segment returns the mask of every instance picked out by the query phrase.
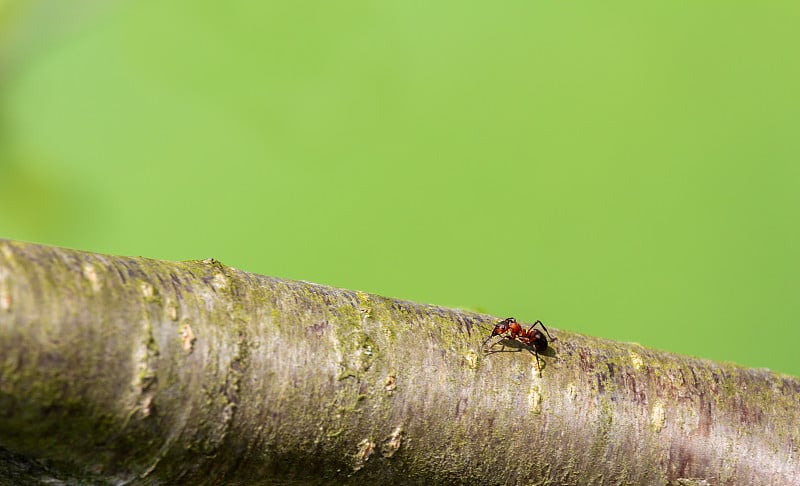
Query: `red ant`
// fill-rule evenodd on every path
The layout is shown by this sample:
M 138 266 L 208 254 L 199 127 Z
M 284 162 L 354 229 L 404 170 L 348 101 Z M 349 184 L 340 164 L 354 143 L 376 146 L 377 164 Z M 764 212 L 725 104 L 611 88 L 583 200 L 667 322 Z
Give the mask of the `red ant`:
M 510 317 L 498 322 L 495 326 L 491 334 L 481 345 L 482 350 L 486 343 L 495 336 L 500 336 L 504 339 L 516 340 L 532 349 L 537 361 L 537 367 L 539 367 L 539 353 L 544 353 L 548 346 L 548 337 L 553 340 L 544 324 L 539 319 L 526 330 L 519 324 L 515 318 Z M 534 327 L 538 325 L 546 332 L 544 333 Z M 502 339 L 490 345 L 489 349 L 503 340 Z

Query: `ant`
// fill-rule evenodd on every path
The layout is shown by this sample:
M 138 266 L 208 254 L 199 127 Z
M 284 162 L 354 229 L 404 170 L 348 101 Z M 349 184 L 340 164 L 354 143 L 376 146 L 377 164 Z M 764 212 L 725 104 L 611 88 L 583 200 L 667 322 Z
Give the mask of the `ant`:
M 500 336 L 505 339 L 516 340 L 527 346 L 531 349 L 536 357 L 538 369 L 539 365 L 539 353 L 544 353 L 548 346 L 548 337 L 552 342 L 554 339 L 550 335 L 548 330 L 541 321 L 537 320 L 526 330 L 519 324 L 515 318 L 510 317 L 496 323 L 491 334 L 481 345 L 482 350 L 487 342 L 496 336 Z M 546 332 L 544 333 L 534 327 L 538 325 Z M 503 340 L 502 339 L 490 345 L 489 349 Z

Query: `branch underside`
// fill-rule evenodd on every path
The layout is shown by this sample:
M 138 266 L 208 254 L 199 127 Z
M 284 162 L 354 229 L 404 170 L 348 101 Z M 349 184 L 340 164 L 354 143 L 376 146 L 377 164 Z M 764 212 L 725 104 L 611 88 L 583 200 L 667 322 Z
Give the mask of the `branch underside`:
M 21 474 L 78 483 L 193 484 L 251 484 L 277 477 L 314 483 L 469 484 L 692 484 L 735 485 L 800 484 L 800 383 L 796 378 L 652 350 L 636 344 L 611 342 L 548 327 L 555 339 L 540 357 L 541 371 L 531 350 L 511 340 L 495 345 L 487 355 L 480 347 L 497 319 L 488 315 L 400 301 L 363 293 L 245 273 L 213 261 L 172 262 L 113 256 L 0 240 L 0 460 L 9 468 L 6 456 L 32 461 Z

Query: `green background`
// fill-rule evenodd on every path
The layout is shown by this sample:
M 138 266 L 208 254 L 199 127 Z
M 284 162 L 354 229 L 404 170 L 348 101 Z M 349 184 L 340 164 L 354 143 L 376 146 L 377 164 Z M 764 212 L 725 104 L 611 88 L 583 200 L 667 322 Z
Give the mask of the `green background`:
M 464 307 L 683 353 L 800 375 L 799 328 L 800 91 L 800 2 L 660 1 L 575 2 L 351 1 L 337 2 L 77 1 L 1 2 L 0 155 L 0 236 L 107 253 L 180 260 L 211 257 L 245 270 L 449 306 Z

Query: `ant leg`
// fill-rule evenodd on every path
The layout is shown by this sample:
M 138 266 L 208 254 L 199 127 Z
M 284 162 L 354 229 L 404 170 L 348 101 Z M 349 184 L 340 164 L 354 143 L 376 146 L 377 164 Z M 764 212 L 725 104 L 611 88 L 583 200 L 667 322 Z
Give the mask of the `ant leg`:
M 529 333 L 537 324 L 541 326 L 547 335 L 547 336 L 552 342 L 555 339 L 551 337 L 548 330 L 540 320 L 538 320 L 532 324 L 528 330 Z
M 535 348 L 535 347 L 532 346 L 534 355 L 535 355 L 537 371 L 540 376 L 541 376 L 541 365 L 538 353 Z
M 538 352 L 534 344 L 532 343 L 526 343 L 525 347 L 529 352 L 535 356 L 537 372 L 541 375 L 542 365 L 542 361 L 539 356 Z
M 485 347 L 486 343 L 494 337 L 494 335 L 491 335 L 493 336 L 489 336 L 486 340 L 485 339 L 481 345 L 481 349 L 483 349 Z M 491 345 L 494 346 L 494 345 L 495 344 Z
M 500 340 L 496 341 L 493 343 L 487 348 L 485 348 L 486 343 L 490 341 L 491 339 L 495 337 L 496 336 L 491 336 L 485 340 L 482 344 L 481 347 L 481 351 L 487 352 L 487 353 L 496 345 L 504 340 L 505 338 L 504 336 L 500 336 L 501 338 Z M 504 345 L 503 348 L 505 347 Z

